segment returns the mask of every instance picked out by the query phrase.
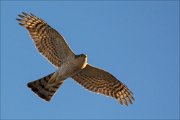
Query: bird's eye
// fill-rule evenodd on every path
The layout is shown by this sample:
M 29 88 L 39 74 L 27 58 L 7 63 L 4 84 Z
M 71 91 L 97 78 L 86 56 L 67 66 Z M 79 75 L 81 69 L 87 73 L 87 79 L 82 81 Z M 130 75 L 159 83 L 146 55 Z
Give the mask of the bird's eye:
M 86 58 L 86 55 L 84 54 L 79 54 L 81 55 L 76 55 L 76 58 L 80 57 L 85 58 Z
M 81 58 L 82 57 L 86 58 L 86 55 L 85 54 L 81 54 Z

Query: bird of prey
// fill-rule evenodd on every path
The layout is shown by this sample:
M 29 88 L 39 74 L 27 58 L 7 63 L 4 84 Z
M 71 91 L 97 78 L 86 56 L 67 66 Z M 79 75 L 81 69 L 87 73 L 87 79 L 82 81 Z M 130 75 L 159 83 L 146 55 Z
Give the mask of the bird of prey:
M 109 73 L 101 69 L 88 64 L 87 59 L 87 55 L 83 54 L 78 55 L 74 54 L 70 48 L 61 34 L 60 34 L 42 19 L 38 17 L 31 13 L 29 14 L 22 12 L 17 19 L 19 22 L 19 24 L 27 29 L 36 47 L 41 54 L 52 64 L 57 67 L 56 71 L 42 78 L 28 83 L 27 86 L 41 98 L 47 101 L 50 101 L 52 97 L 64 82 L 67 78 L 71 78 L 82 86 L 90 91 L 108 96 L 116 99 L 120 104 L 124 104 L 128 106 L 128 103 L 132 104 L 133 99 L 133 93 L 129 90 L 127 86 L 121 82 L 115 77 Z

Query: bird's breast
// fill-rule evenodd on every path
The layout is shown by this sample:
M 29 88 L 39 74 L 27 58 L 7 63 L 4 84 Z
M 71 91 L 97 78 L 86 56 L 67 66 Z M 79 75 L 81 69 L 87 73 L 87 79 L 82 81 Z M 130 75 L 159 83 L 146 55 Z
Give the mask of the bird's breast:
M 72 76 L 77 73 L 83 69 L 85 65 L 84 61 L 78 60 L 80 59 L 76 59 L 70 58 L 72 59 L 68 59 L 64 62 L 63 63 L 59 68 L 59 70 L 58 75 L 60 79 L 65 79 Z

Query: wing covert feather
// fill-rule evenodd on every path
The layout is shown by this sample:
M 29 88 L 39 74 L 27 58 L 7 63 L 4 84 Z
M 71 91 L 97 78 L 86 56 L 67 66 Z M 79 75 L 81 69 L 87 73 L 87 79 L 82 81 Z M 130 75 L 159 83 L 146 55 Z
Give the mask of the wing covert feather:
M 22 19 L 16 19 L 20 22 L 19 24 L 27 29 L 35 44 L 40 53 L 44 56 L 53 64 L 58 67 L 59 67 L 64 60 L 69 56 L 75 55 L 69 47 L 64 38 L 54 29 L 50 26 L 43 20 L 39 18 L 32 14 L 28 14 L 23 12 L 22 15 L 20 15 L 18 16 Z
M 128 105 L 128 101 L 131 105 L 132 104 L 132 100 L 134 100 L 133 95 L 132 97 L 133 93 L 127 88 L 127 86 L 115 78 L 114 76 L 107 72 L 101 69 L 93 67 L 94 66 L 87 65 L 83 70 L 74 76 L 72 78 L 81 85 L 85 88 L 93 92 L 103 94 L 107 96 L 113 97 L 119 101 L 119 103 L 123 104 Z

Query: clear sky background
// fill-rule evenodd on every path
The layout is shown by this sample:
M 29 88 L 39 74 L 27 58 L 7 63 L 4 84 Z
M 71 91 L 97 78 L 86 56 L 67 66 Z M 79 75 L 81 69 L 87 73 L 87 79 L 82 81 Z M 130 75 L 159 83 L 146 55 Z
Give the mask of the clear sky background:
M 23 2 L 1 1 L 1 91 L 1 118 L 6 119 L 10 118 L 17 119 L 61 119 L 66 118 L 77 119 L 84 118 L 129 119 L 143 119 L 147 118 L 151 119 L 155 118 L 164 119 L 179 119 L 179 27 L 179 1 L 138 1 L 134 2 L 130 1 L 126 2 L 122 1 L 101 1 L 87 2 L 77 1 L 61 2 L 55 1 L 47 2 L 43 1 L 35 2 Z M 70 46 L 76 54 L 84 53 L 88 55 L 88 62 L 94 65 L 110 72 L 129 87 L 133 91 L 136 102 L 128 107 L 120 105 L 116 100 L 89 92 L 70 79 L 65 82 L 50 102 L 46 102 L 39 98 L 25 86 L 29 82 L 38 79 L 56 70 L 52 65 L 48 62 L 37 52 L 31 39 L 24 28 L 18 25 L 15 19 L 22 11 L 31 12 L 43 19 L 50 25 L 62 34 L 66 39 Z

